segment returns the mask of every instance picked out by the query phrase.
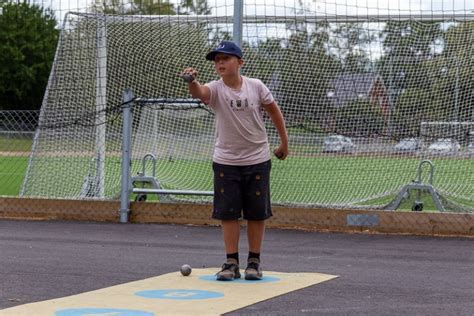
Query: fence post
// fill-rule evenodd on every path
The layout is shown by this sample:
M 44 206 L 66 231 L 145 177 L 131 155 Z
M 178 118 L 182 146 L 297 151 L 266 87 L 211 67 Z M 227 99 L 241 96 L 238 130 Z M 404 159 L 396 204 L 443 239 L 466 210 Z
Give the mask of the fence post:
M 240 46 L 242 45 L 242 41 L 243 11 L 243 1 L 245 0 L 234 0 L 234 10 L 233 31 L 233 41 Z
M 122 171 L 121 182 L 120 209 L 120 223 L 127 223 L 130 210 L 130 195 L 132 190 L 131 177 L 131 155 L 132 111 L 134 97 L 132 90 L 125 90 L 123 96 L 123 103 L 122 107 L 123 113 L 123 122 L 122 153 L 122 162 L 121 167 Z

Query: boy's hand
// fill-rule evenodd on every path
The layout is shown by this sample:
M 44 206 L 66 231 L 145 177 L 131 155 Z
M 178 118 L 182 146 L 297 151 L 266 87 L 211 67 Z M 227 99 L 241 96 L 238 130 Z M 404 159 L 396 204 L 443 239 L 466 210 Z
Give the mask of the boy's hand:
M 194 82 L 198 74 L 198 72 L 193 68 L 189 67 L 185 69 L 184 69 L 182 73 L 178 75 L 185 81 L 185 82 L 190 83 Z
M 288 146 L 284 146 L 282 143 L 278 148 L 274 149 L 274 155 L 280 160 L 285 160 L 289 153 Z

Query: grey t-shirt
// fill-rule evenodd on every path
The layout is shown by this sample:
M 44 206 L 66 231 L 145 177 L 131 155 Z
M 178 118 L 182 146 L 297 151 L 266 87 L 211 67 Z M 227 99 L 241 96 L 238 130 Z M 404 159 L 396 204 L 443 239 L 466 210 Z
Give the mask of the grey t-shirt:
M 224 84 L 222 79 L 211 82 L 207 84 L 211 92 L 210 100 L 208 105 L 215 111 L 216 133 L 216 138 L 213 158 L 214 162 L 222 164 L 239 166 L 256 164 L 267 161 L 271 158 L 269 148 L 268 140 L 262 113 L 263 109 L 262 106 L 272 103 L 274 99 L 270 91 L 260 80 L 249 78 L 242 76 L 242 85 L 240 89 L 233 89 Z

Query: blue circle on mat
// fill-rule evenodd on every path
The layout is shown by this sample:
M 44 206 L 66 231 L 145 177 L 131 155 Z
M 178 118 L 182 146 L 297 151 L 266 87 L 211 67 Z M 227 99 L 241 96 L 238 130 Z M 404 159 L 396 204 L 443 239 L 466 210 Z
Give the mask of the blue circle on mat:
M 225 282 L 234 282 L 247 284 L 264 283 L 275 282 L 280 281 L 280 278 L 269 276 L 264 276 L 262 280 L 246 280 L 243 278 L 239 279 L 235 279 L 231 281 L 217 281 L 215 275 L 205 275 L 198 278 L 205 281 L 209 281 L 222 283 Z
M 142 291 L 135 293 L 135 295 L 147 298 L 156 299 L 161 299 L 184 300 L 196 300 L 209 299 L 223 297 L 224 295 L 223 293 L 210 291 L 201 290 L 185 289 L 166 289 L 164 290 L 150 290 Z
M 110 314 L 116 316 L 154 316 L 154 313 L 136 310 L 121 309 L 107 308 L 74 308 L 68 309 L 58 311 L 54 314 L 57 316 L 81 316 L 106 315 Z

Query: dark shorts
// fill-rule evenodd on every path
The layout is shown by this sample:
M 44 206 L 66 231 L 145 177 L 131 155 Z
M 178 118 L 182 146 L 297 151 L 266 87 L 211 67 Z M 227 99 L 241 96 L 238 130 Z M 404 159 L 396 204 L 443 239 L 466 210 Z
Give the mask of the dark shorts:
M 247 220 L 264 220 L 272 216 L 270 197 L 270 180 L 271 160 L 259 164 L 246 166 L 232 166 L 213 163 L 214 177 L 214 201 L 212 217 L 215 219 L 224 220 L 238 219 L 242 217 Z

